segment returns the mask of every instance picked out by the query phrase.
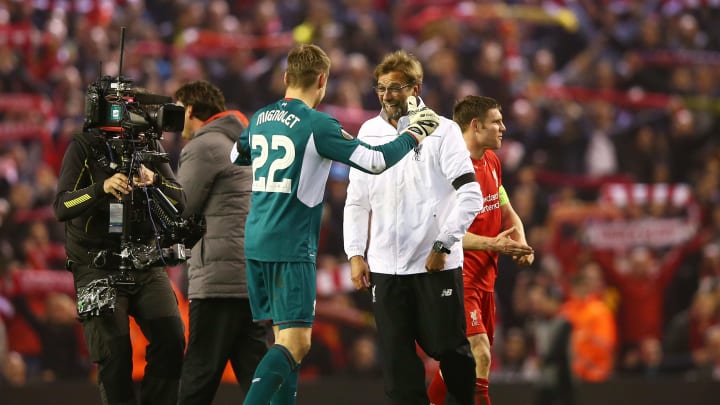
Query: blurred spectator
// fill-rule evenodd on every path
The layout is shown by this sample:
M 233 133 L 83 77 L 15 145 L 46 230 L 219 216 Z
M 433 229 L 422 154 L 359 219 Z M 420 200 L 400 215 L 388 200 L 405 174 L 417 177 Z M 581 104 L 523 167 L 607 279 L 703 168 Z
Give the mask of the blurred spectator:
M 5 325 L 4 318 L 5 311 L 2 309 L 0 309 L 0 365 L 4 364 L 8 354 L 8 342 L 7 333 Z M 9 306 L 7 302 L 4 297 L 0 296 L 0 307 L 4 307 Z
M 643 340 L 651 338 L 658 340 L 662 338 L 665 290 L 688 252 L 697 249 L 700 238 L 697 238 L 675 248 L 660 261 L 652 249 L 645 247 L 634 247 L 627 255 L 617 254 L 607 251 L 594 251 L 594 257 L 601 266 L 609 283 L 617 288 L 619 292 L 620 305 L 617 313 L 621 356 L 637 357 L 638 353 L 632 352 L 640 349 L 640 345 Z
M 29 230 L 28 220 L 33 218 L 33 189 L 31 183 L 23 182 L 19 182 L 11 186 L 9 199 L 10 209 L 3 224 L 0 234 L 8 241 L 11 248 L 11 258 L 20 259 L 24 258 L 24 249 L 23 244 Z
M 533 352 L 529 346 L 528 338 L 523 330 L 516 328 L 512 328 L 505 332 L 503 338 L 498 341 L 498 346 L 499 353 L 493 356 L 493 362 L 497 361 L 498 364 L 492 372 L 493 381 L 512 382 L 525 382 L 534 381 L 537 377 L 538 371 L 537 359 L 531 354 Z
M 60 269 L 64 268 L 66 258 L 64 245 L 60 243 L 51 241 L 49 237 L 48 227 L 45 222 L 37 220 L 29 224 L 28 234 L 23 242 L 24 260 L 29 269 Z
M 40 339 L 42 350 L 39 357 L 40 361 L 40 377 L 42 381 L 71 380 L 88 379 L 91 364 L 85 349 L 85 344 L 77 318 L 76 305 L 73 299 L 63 293 L 51 293 L 47 295 L 45 306 L 45 313 L 43 317 L 36 316 L 30 308 L 24 296 L 20 295 L 13 300 L 15 310 L 27 320 Z
M 605 303 L 591 293 L 587 279 L 583 273 L 579 273 L 572 276 L 570 282 L 570 297 L 562 306 L 560 312 L 572 325 L 572 330 L 570 342 L 571 360 L 571 367 L 574 377 L 582 381 L 593 382 L 601 382 L 606 381 L 613 375 L 616 344 L 616 329 L 614 316 Z
M 710 133 L 706 132 L 701 132 L 697 120 L 696 113 L 688 109 L 682 108 L 676 111 L 670 116 L 669 129 L 669 150 L 673 152 L 669 156 L 669 160 L 671 172 L 671 180 L 677 182 L 682 182 L 691 177 L 700 169 L 699 164 L 702 160 L 698 159 L 703 149 L 707 144 L 710 138 Z
M 656 180 L 655 175 L 658 165 L 662 164 L 667 158 L 667 145 L 661 134 L 653 126 L 645 125 L 640 128 L 624 142 L 630 143 L 619 150 L 620 155 L 620 169 L 628 174 L 636 181 L 642 183 L 648 183 Z
M 348 360 L 347 374 L 353 378 L 381 378 L 381 371 L 378 358 L 377 347 L 374 336 L 366 333 L 360 335 L 352 342 L 347 354 Z
M 571 366 L 571 352 L 570 348 L 573 325 L 560 313 L 563 299 L 558 289 L 538 284 L 534 284 L 529 291 L 530 309 L 532 316 L 531 328 L 535 339 L 535 351 L 538 357 L 538 377 L 536 381 L 536 389 L 534 401 L 534 405 L 547 405 L 551 404 L 566 405 L 575 405 L 575 380 Z
M 650 378 L 658 376 L 660 373 L 665 371 L 663 366 L 664 356 L 662 345 L 660 340 L 654 337 L 646 337 L 636 344 L 627 347 L 621 359 L 622 363 L 618 366 L 620 372 L 630 373 Z
M 477 94 L 482 94 L 496 99 L 500 105 L 510 105 L 512 101 L 511 90 L 510 85 L 505 77 L 505 66 L 504 62 L 507 56 L 506 51 L 498 40 L 492 39 L 482 42 L 479 51 L 475 57 L 475 62 L 467 66 L 473 70 L 466 74 L 476 82 L 478 89 Z
M 49 165 L 45 163 L 39 163 L 35 173 L 33 181 L 34 187 L 34 207 L 39 208 L 46 207 L 52 204 L 54 200 L 56 191 L 57 176 Z
M 615 130 L 615 112 L 613 106 L 609 103 L 599 101 L 592 104 L 590 111 L 590 117 L 591 121 L 589 124 L 590 135 L 585 155 L 587 164 L 586 173 L 591 176 L 614 175 L 618 170 L 618 157 L 613 137 Z
M 20 313 L 15 311 L 13 306 L 13 313 L 8 319 L 7 323 L 8 345 L 9 350 L 20 354 L 23 358 L 23 363 L 25 372 L 29 378 L 33 379 L 39 376 L 40 372 L 40 357 L 43 349 L 41 340 L 31 325 L 31 321 Z M 26 299 L 33 313 L 41 313 L 44 306 L 44 297 L 36 295 L 27 295 Z
M 704 246 L 701 252 L 700 273 L 700 278 L 699 282 L 701 287 L 708 284 L 708 288 L 713 285 L 720 285 L 720 243 L 715 241 Z
M 668 372 L 680 372 L 703 367 L 712 362 L 713 354 L 710 347 L 706 346 L 706 336 L 710 329 L 720 324 L 720 286 L 707 286 L 697 291 L 690 308 L 678 314 L 670 320 L 663 342 L 663 348 L 665 353 L 664 366 Z
M 13 351 L 8 353 L 2 366 L 2 372 L 0 381 L 1 385 L 7 385 L 17 387 L 24 386 L 28 381 L 27 367 L 22 355 Z
M 708 360 L 705 365 L 701 369 L 701 373 L 703 372 L 711 379 L 715 381 L 720 381 L 720 325 L 714 325 L 706 331 L 705 342 L 708 352 Z

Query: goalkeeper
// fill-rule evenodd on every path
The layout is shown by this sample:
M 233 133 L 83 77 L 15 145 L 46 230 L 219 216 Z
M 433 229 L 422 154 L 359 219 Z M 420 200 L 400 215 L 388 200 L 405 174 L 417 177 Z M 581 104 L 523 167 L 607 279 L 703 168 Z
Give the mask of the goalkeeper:
M 316 290 L 316 261 L 325 186 L 333 159 L 345 163 L 365 173 L 378 174 L 395 164 L 438 127 L 439 117 L 429 109 L 413 109 L 409 127 L 389 139 L 387 144 L 371 146 L 348 135 L 336 119 L 315 109 L 324 97 L 328 80 L 330 60 L 324 51 L 315 45 L 300 44 L 291 50 L 287 58 L 287 70 L 284 77 L 286 88 L 285 97 L 255 112 L 233 149 L 231 160 L 240 165 L 252 165 L 253 174 L 251 204 L 245 231 L 245 246 L 249 299 L 254 320 L 272 320 L 275 342 L 257 366 L 249 391 L 244 401 L 245 405 L 295 404 L 299 364 L 310 349 Z M 378 136 L 387 132 L 378 130 Z
M 417 354 L 416 343 L 426 353 L 439 361 L 450 396 L 460 405 L 472 405 L 475 380 L 475 365 L 467 338 L 463 306 L 462 247 L 459 242 L 483 205 L 483 199 L 460 128 L 451 120 L 441 117 L 438 129 L 397 165 L 378 176 L 369 176 L 359 170 L 351 169 L 344 215 L 344 241 L 346 253 L 350 261 L 352 282 L 357 289 L 370 288 L 377 327 L 386 394 L 394 404 L 428 404 L 423 363 Z M 382 109 L 379 115 L 363 123 L 358 135 L 359 140 L 375 145 L 383 144 L 403 132 L 407 118 L 406 100 L 411 110 L 422 85 L 423 73 L 419 61 L 404 51 L 398 51 L 387 55 L 374 72 L 378 83 L 375 87 Z

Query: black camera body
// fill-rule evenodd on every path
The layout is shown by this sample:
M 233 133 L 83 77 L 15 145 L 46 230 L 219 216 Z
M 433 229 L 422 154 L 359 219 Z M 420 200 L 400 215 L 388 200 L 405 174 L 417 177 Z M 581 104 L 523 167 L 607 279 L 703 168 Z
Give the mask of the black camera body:
M 98 128 L 104 131 L 118 134 L 122 137 L 153 139 L 160 139 L 163 132 L 181 132 L 184 126 L 184 107 L 174 104 L 171 97 L 141 92 L 133 88 L 132 81 L 119 76 L 115 78 L 108 76 L 104 76 L 89 85 L 85 96 L 84 129 Z

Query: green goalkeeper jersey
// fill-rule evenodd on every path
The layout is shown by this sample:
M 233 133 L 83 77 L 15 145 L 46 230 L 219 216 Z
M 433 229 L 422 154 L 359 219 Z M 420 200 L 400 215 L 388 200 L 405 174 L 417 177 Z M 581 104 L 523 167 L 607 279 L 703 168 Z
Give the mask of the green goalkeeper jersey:
M 252 166 L 253 177 L 251 207 L 246 223 L 245 236 L 245 252 L 248 259 L 272 262 L 316 262 L 325 187 L 333 160 L 344 163 L 367 173 L 378 174 L 399 161 L 418 144 L 415 138 L 406 132 L 389 143 L 377 146 L 370 146 L 347 134 L 337 120 L 329 115 L 311 108 L 299 99 L 282 99 L 257 111 L 235 145 L 231 157 L 235 164 Z

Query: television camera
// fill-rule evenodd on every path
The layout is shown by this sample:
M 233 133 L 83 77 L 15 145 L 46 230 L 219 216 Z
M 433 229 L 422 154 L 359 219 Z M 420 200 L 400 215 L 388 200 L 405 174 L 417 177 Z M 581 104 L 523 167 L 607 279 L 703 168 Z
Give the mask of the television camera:
M 86 94 L 83 134 L 92 134 L 93 140 L 89 149 L 97 158 L 96 162 L 108 170 L 125 174 L 131 183 L 133 176 L 140 176 L 140 164 L 150 167 L 155 163 L 167 163 L 170 159 L 160 146 L 163 132 L 178 132 L 184 130 L 184 107 L 174 104 L 171 97 L 147 93 L 133 87 L 133 81 L 122 76 L 122 63 L 125 27 L 122 27 L 119 71 L 117 77 L 103 76 L 89 85 Z M 151 266 L 173 265 L 186 260 L 190 257 L 190 248 L 204 234 L 204 222 L 199 218 L 183 218 L 165 194 L 157 186 L 157 181 L 154 185 L 133 187 L 132 192 L 116 202 L 111 200 L 109 210 L 109 234 L 121 234 L 120 251 L 105 250 L 89 252 L 95 266 L 102 267 L 107 263 L 119 262 L 120 274 L 109 277 L 109 285 L 134 285 L 133 276 L 127 271 L 144 269 Z M 150 239 L 146 233 L 135 232 L 133 219 L 139 215 L 147 219 L 154 234 Z M 96 306 L 90 305 L 90 313 Z M 98 301 L 95 297 L 87 301 Z

